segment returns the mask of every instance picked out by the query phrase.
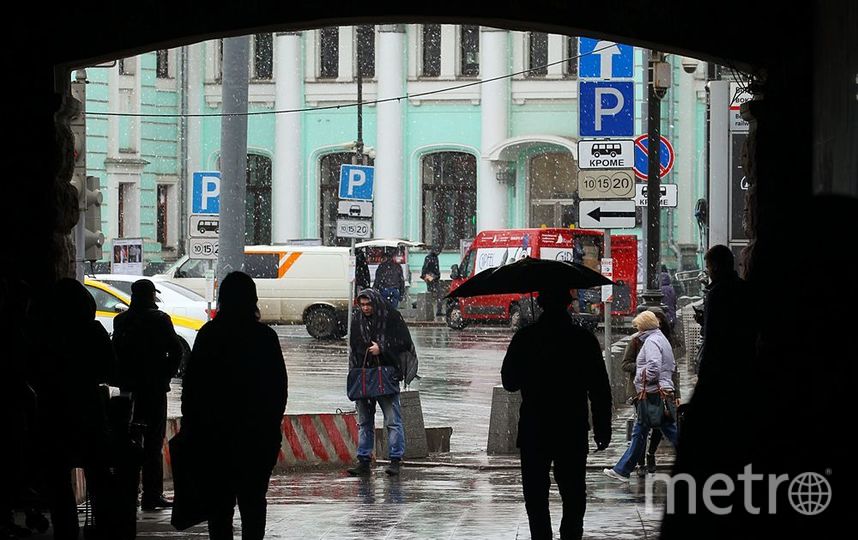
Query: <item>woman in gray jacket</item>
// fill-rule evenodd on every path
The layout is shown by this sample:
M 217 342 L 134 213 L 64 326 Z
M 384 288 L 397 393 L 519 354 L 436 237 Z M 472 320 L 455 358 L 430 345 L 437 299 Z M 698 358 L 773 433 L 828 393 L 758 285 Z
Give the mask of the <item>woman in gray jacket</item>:
M 660 393 L 665 401 L 672 401 L 676 399 L 673 378 L 676 365 L 671 345 L 659 328 L 659 320 L 652 311 L 644 311 L 633 320 L 633 324 L 639 332 L 637 338 L 641 340 L 642 344 L 636 358 L 636 368 L 634 382 L 636 392 L 649 394 Z M 603 470 L 605 474 L 617 480 L 628 481 L 631 472 L 639 461 L 645 451 L 650 426 L 642 423 L 642 419 L 638 418 L 633 429 L 631 443 L 628 449 L 613 468 L 607 468 Z M 677 430 L 675 418 L 665 418 L 659 428 L 675 447 L 677 442 Z

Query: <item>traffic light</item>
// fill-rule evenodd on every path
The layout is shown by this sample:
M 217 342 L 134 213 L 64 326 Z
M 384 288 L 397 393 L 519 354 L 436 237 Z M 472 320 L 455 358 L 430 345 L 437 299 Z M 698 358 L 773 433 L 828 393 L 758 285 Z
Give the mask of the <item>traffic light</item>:
M 77 259 L 92 261 L 99 260 L 103 257 L 102 247 L 104 243 L 104 236 L 101 230 L 101 207 L 103 200 L 99 177 L 86 176 L 86 122 L 84 108 L 86 100 L 85 74 L 84 70 L 78 70 L 74 81 L 71 87 L 73 97 L 80 103 L 80 109 L 77 115 L 71 118 L 70 125 L 74 140 L 74 171 L 71 183 L 78 193 L 78 209 L 81 214 L 79 218 L 75 236 Z

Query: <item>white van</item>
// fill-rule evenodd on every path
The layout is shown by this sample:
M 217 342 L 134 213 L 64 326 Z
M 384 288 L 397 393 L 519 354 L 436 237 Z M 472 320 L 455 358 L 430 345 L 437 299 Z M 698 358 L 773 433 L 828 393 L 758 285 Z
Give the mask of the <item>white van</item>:
M 345 336 L 351 289 L 348 248 L 342 247 L 281 245 L 277 246 L 246 246 L 244 271 L 253 278 L 256 284 L 262 323 L 305 324 L 310 335 L 322 339 Z M 160 277 L 184 286 L 200 294 L 205 294 L 205 274 L 208 269 L 215 269 L 216 261 L 190 259 L 186 256 L 179 260 Z

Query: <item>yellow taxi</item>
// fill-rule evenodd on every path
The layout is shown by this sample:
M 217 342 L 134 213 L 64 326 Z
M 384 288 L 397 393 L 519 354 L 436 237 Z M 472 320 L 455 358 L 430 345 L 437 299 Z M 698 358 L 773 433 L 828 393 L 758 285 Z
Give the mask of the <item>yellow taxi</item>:
M 87 277 L 84 282 L 85 287 L 95 300 L 96 306 L 96 318 L 112 336 L 113 329 L 113 318 L 120 313 L 126 311 L 130 305 L 130 297 L 121 291 L 105 283 Z M 195 340 L 198 331 L 206 321 L 200 319 L 169 313 L 170 317 L 183 348 L 183 354 L 182 365 L 184 366 Z

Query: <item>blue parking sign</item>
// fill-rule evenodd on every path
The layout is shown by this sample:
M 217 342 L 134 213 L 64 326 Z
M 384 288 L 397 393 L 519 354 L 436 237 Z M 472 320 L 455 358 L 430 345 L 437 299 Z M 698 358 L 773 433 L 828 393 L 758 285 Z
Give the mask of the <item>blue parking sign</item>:
M 608 41 L 581 37 L 579 41 L 579 78 L 588 78 L 606 79 L 615 78 L 631 78 L 633 74 L 633 47 L 629 45 L 623 45 Z
M 221 173 L 218 171 L 193 172 L 192 197 L 192 205 L 193 213 L 202 214 L 219 214 L 219 200 Z
M 362 200 L 369 201 L 373 200 L 374 166 L 352 165 L 342 165 L 340 173 L 339 192 L 339 198 L 349 200 Z
M 580 106 L 579 117 L 579 135 L 583 137 L 593 137 L 632 136 L 634 132 L 634 83 L 630 81 L 579 81 L 579 102 Z

